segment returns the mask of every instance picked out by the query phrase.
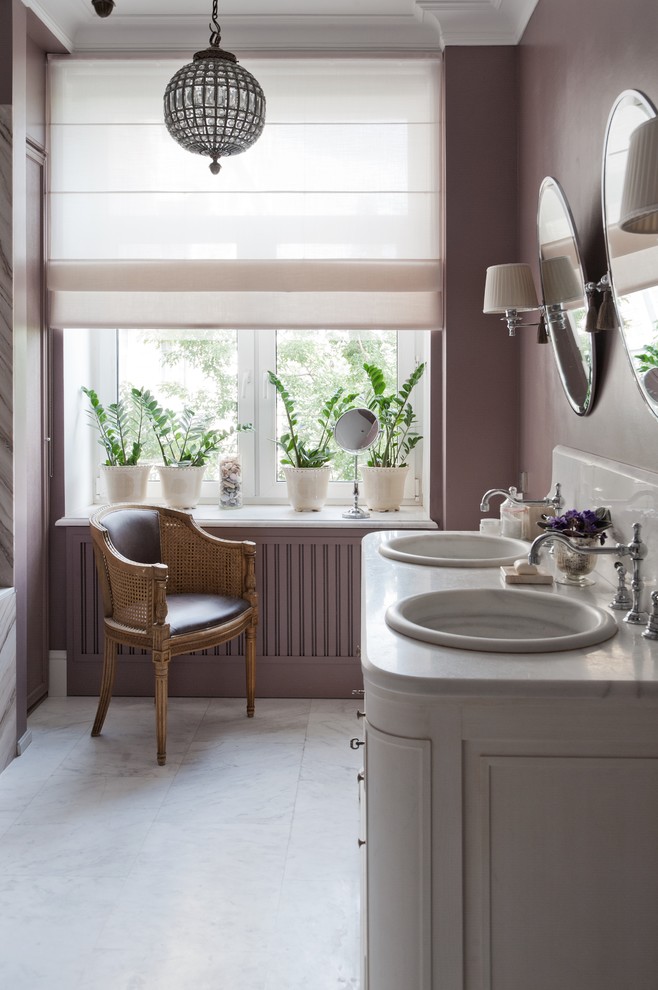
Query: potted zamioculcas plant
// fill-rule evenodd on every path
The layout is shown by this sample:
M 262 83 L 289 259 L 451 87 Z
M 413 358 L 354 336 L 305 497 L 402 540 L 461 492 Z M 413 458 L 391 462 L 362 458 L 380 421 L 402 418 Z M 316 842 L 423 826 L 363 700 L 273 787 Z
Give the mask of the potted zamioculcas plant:
M 342 386 L 332 394 L 319 412 L 317 422 L 319 433 L 312 439 L 303 436 L 299 424 L 295 402 L 279 377 L 269 370 L 269 380 L 276 390 L 285 411 L 287 430 L 276 442 L 283 454 L 280 460 L 286 480 L 289 501 L 295 511 L 319 511 L 326 501 L 331 470 L 330 462 L 336 452 L 332 447 L 334 425 L 341 414 L 352 407 L 357 393 L 346 393 Z
M 363 366 L 369 379 L 371 391 L 367 404 L 378 418 L 380 431 L 375 444 L 370 448 L 367 464 L 363 469 L 364 500 L 373 511 L 398 511 L 402 502 L 406 477 L 409 469 L 407 458 L 422 439 L 416 428 L 417 418 L 410 400 L 411 393 L 421 379 L 425 369 L 425 363 L 419 363 L 398 391 L 389 391 L 382 368 L 366 362 Z
M 164 502 L 174 508 L 192 508 L 197 505 L 200 495 L 202 482 L 210 457 L 216 453 L 227 438 L 236 432 L 253 429 L 251 424 L 239 424 L 234 428 L 223 430 L 208 427 L 206 423 L 196 417 L 195 411 L 187 407 L 179 413 L 161 406 L 151 392 L 145 391 L 142 396 L 142 405 L 158 444 L 163 461 L 157 468 L 161 480 Z
M 105 462 L 100 466 L 102 484 L 109 502 L 143 502 L 146 497 L 148 481 L 151 469 L 151 465 L 139 463 L 142 455 L 144 433 L 147 427 L 145 412 L 142 403 L 144 389 L 131 388 L 126 397 L 104 407 L 95 390 L 83 385 L 82 390 L 89 400 L 88 416 L 92 426 L 98 431 L 98 442 L 105 452 Z

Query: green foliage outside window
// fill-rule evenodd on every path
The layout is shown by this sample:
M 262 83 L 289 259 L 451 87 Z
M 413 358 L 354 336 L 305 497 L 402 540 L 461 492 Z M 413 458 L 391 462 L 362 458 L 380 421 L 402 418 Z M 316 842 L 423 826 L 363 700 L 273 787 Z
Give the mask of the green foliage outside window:
M 137 380 L 159 397 L 163 405 L 178 412 L 191 407 L 207 426 L 222 431 L 237 431 L 238 417 L 237 405 L 238 383 L 236 330 L 205 329 L 174 331 L 120 331 L 129 336 L 130 345 L 137 341 L 140 358 L 127 358 L 120 372 L 120 398 L 128 397 Z M 367 405 L 370 388 L 364 368 L 365 363 L 376 365 L 390 382 L 397 382 L 397 335 L 394 331 L 282 330 L 276 334 L 276 373 L 294 398 L 300 432 L 310 440 L 317 431 L 318 416 L 330 397 L 341 387 L 345 394 L 355 393 L 354 406 Z M 353 475 L 353 456 L 338 449 L 332 459 L 332 478 L 351 482 Z M 278 442 L 288 429 L 284 407 L 278 402 L 276 427 L 268 423 L 257 427 L 262 438 Z M 143 438 L 142 460 L 160 461 L 161 452 L 151 430 Z M 222 453 L 232 453 L 237 448 L 235 436 L 231 436 L 222 447 Z M 210 467 L 207 475 L 210 479 L 214 474 Z
M 232 330 L 205 329 L 178 331 L 122 331 L 121 342 L 137 342 L 141 361 L 135 362 L 128 347 L 124 369 L 120 369 L 120 397 L 128 395 L 134 386 L 134 376 L 143 381 L 148 377 L 148 389 L 157 395 L 163 405 L 182 417 L 184 410 L 194 409 L 196 421 L 206 424 L 206 429 L 216 429 L 227 436 L 221 447 L 222 454 L 234 453 L 237 449 L 235 434 L 238 430 L 236 332 Z M 155 462 L 163 461 L 163 456 L 154 431 L 148 429 L 143 439 L 142 459 Z M 219 477 L 215 458 L 209 464 L 207 478 Z
M 277 335 L 277 375 L 285 382 L 290 393 L 294 395 L 296 412 L 302 434 L 309 436 L 318 417 L 318 411 L 338 387 L 355 394 L 353 406 L 366 406 L 368 402 L 369 382 L 364 370 L 364 363 L 369 362 L 381 367 L 390 381 L 397 381 L 397 334 L 393 331 L 378 331 L 374 330 L 354 331 L 335 330 L 331 331 L 280 331 Z M 332 477 L 336 480 L 352 481 L 354 473 L 354 456 L 337 449 L 332 461 Z M 281 405 L 279 409 L 277 438 L 287 431 Z

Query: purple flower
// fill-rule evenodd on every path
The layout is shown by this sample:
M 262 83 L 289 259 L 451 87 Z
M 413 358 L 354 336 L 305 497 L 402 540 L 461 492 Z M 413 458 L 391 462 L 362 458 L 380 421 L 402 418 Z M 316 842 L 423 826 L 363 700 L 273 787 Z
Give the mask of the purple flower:
M 571 538 L 576 537 L 598 537 L 602 544 L 606 538 L 604 530 L 611 528 L 612 524 L 609 510 L 605 508 L 598 508 L 594 510 L 583 510 L 569 509 L 562 515 L 553 517 L 543 516 L 538 525 L 544 529 L 558 531 Z

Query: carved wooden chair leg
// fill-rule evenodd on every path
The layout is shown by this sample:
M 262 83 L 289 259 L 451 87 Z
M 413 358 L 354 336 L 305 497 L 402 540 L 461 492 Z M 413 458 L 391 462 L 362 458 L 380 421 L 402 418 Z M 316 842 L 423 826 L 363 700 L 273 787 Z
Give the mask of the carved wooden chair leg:
M 116 667 L 117 645 L 116 641 L 106 634 L 105 636 L 103 669 L 98 708 L 91 733 L 93 737 L 100 735 L 109 706 L 111 700 Z
M 255 626 L 249 626 L 245 632 L 245 652 L 246 674 L 247 710 L 247 717 L 253 717 L 255 709 L 255 683 L 256 673 L 255 669 L 256 651 L 256 630 Z
M 168 700 L 168 682 L 169 656 L 154 653 L 153 660 L 155 675 L 156 738 L 157 742 L 157 761 L 159 766 L 164 766 L 166 761 L 167 718 Z

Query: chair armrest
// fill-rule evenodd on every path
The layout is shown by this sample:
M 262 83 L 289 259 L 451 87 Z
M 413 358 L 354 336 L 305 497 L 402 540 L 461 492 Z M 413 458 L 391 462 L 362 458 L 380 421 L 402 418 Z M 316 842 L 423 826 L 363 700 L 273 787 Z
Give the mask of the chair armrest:
M 168 567 L 164 564 L 141 564 L 130 561 L 113 551 L 106 549 L 102 554 L 102 573 L 107 578 L 102 583 L 105 616 L 113 618 L 117 623 L 132 629 L 145 632 L 149 631 L 155 626 L 164 624 L 167 616 L 166 591 L 168 576 Z

